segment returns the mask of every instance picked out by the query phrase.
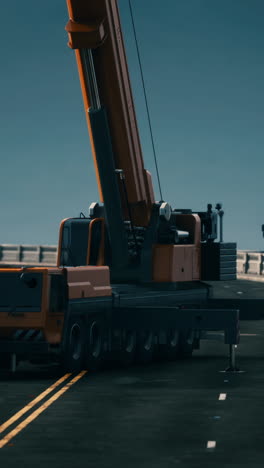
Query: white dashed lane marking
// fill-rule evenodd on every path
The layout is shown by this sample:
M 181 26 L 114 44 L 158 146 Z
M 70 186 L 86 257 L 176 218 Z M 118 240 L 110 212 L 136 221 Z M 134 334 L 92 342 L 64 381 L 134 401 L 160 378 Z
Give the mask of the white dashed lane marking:
M 214 449 L 216 446 L 216 441 L 208 441 L 207 444 L 207 449 Z
M 240 336 L 259 336 L 259 334 L 255 334 L 245 333 L 241 333 Z
M 215 449 L 216 445 L 216 441 L 207 441 L 207 444 L 206 448 L 209 449 Z M 218 399 L 218 400 L 222 401 L 226 400 L 227 396 L 227 393 L 220 393 Z M 240 336 L 253 336 L 251 337 L 259 336 L 259 334 L 251 333 L 241 333 Z M 213 419 L 220 419 L 220 416 L 214 416 Z M 239 294 L 243 294 L 242 292 L 238 291 L 237 293 Z M 230 381 L 226 379 L 224 382 L 228 382 Z

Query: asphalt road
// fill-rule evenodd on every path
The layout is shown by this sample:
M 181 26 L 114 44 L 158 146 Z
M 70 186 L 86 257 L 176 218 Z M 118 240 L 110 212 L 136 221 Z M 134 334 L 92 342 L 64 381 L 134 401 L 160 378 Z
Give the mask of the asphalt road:
M 236 280 L 234 281 L 205 282 L 213 287 L 213 291 L 211 303 L 212 306 L 218 307 L 240 309 L 240 320 L 253 320 L 264 319 L 264 283 L 260 281 L 261 282 L 246 280 Z
M 175 467 L 261 467 L 264 462 L 264 446 L 263 442 L 264 418 L 263 392 L 264 382 L 264 321 L 245 322 L 241 323 L 242 339 L 237 351 L 238 365 L 245 373 L 230 374 L 218 372 L 228 367 L 227 346 L 219 342 L 204 342 L 199 351 L 195 351 L 192 358 L 171 363 L 155 363 L 146 367 L 133 367 L 128 370 L 113 369 L 98 373 L 86 373 L 69 387 L 64 387 L 75 375 L 70 376 L 16 421 L 6 428 L 3 424 L 63 376 L 55 366 L 36 367 L 20 363 L 15 375 L 2 372 L 0 377 L 0 445 L 5 440 L 5 436 L 17 430 L 36 409 L 42 409 L 41 413 L 0 448 L 0 466 L 19 467 L 122 467 L 166 468 Z M 42 407 L 60 388 L 66 388 L 65 392 L 47 407 Z
M 233 281 L 213 281 L 211 282 L 207 281 L 205 282 L 213 287 L 213 297 L 223 299 L 238 299 L 242 301 L 251 299 L 256 300 L 264 300 L 264 286 L 263 282 L 259 281 L 241 280 L 235 280 Z

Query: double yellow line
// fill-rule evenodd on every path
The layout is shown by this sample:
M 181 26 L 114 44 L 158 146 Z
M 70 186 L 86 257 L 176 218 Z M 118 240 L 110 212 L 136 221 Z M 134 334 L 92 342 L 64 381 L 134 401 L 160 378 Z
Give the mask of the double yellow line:
M 51 397 L 12 430 L 0 440 L 0 448 L 4 447 L 7 443 L 35 419 L 47 408 L 55 401 L 83 376 L 88 372 L 84 370 L 67 383 Z M 52 385 L 24 407 L 9 419 L 0 426 L 0 434 L 4 432 L 11 425 L 32 408 L 63 382 L 69 378 L 73 374 L 70 373 L 66 374 Z

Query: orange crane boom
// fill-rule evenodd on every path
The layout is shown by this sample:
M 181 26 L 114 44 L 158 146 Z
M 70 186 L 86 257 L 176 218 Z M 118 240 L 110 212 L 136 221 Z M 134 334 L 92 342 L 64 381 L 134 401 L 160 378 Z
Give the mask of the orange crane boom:
M 94 134 L 91 128 L 91 114 L 88 109 L 95 110 L 104 107 L 107 111 L 107 117 L 111 139 L 115 169 L 121 169 L 124 175 L 129 206 L 134 225 L 147 226 L 149 220 L 154 197 L 151 175 L 144 167 L 137 124 L 122 35 L 119 14 L 116 0 L 98 0 L 94 1 L 80 0 L 67 0 L 69 15 L 70 19 L 66 27 L 69 37 L 69 47 L 75 49 L 86 115 L 90 137 L 101 201 L 105 201 L 98 166 L 97 154 L 94 142 Z M 120 183 L 119 185 L 120 196 L 124 218 L 128 217 L 125 194 Z

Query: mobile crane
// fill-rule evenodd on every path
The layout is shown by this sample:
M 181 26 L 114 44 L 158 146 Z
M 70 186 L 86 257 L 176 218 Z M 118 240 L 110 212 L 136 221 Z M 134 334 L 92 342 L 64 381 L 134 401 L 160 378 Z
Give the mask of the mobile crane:
M 85 367 L 96 369 L 105 361 L 114 359 L 126 364 L 134 362 L 150 362 L 155 355 L 174 359 L 181 355 L 190 355 L 193 349 L 198 348 L 202 330 L 224 330 L 226 341 L 231 347 L 239 341 L 238 310 L 210 308 L 207 302 L 211 290 L 204 280 L 236 279 L 236 244 L 217 242 L 217 213 L 209 204 L 207 211 L 195 213 L 188 209 L 172 209 L 168 201 L 155 201 L 151 175 L 144 167 L 121 29 L 117 0 L 67 0 L 69 21 L 66 27 L 70 48 L 75 50 L 101 203 L 94 202 L 90 205 L 88 217 L 68 218 L 61 222 L 59 234 L 57 268 L 0 269 L 0 366 L 11 365 L 15 369 L 17 359 L 27 359 L 38 362 L 43 358 L 59 360 L 66 370 L 75 371 Z

